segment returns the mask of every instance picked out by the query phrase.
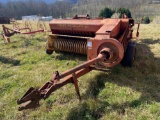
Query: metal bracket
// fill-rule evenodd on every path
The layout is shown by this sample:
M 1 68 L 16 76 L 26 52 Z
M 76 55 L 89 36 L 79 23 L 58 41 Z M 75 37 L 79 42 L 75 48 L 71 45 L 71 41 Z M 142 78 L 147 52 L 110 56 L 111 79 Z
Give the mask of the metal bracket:
M 78 85 L 78 81 L 75 73 L 72 74 L 73 80 L 73 81 L 77 95 L 79 99 L 80 101 L 81 99 L 81 98 Z
M 51 83 L 52 81 L 55 85 L 57 82 L 57 80 L 60 80 L 59 73 L 57 70 L 53 75 L 51 79 Z

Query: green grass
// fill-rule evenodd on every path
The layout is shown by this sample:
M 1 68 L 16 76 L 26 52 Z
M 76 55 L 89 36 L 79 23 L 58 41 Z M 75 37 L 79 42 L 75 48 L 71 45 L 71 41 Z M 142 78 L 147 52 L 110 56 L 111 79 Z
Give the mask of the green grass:
M 17 108 L 16 100 L 22 97 L 28 88 L 32 86 L 36 88 L 40 87 L 51 78 L 53 72 L 57 70 L 61 73 L 69 69 L 86 61 L 86 57 L 84 56 L 69 54 L 55 53 L 49 56 L 45 52 L 45 43 L 47 39 L 47 34 L 41 33 L 33 35 L 16 35 L 11 38 L 11 43 L 4 45 L 2 39 L 0 42 L 0 120 L 98 120 L 96 119 L 105 120 L 122 120 L 120 119 L 129 120 L 160 120 L 160 45 L 160 25 L 150 24 L 148 25 L 141 25 L 140 30 L 140 40 L 137 41 L 137 50 L 136 59 L 132 68 L 125 68 L 120 65 L 110 69 L 108 72 L 93 71 L 79 78 L 79 85 L 82 98 L 81 103 L 77 98 L 73 85 L 67 85 L 57 91 L 47 99 L 40 102 L 41 106 L 34 110 L 30 110 L 18 111 Z

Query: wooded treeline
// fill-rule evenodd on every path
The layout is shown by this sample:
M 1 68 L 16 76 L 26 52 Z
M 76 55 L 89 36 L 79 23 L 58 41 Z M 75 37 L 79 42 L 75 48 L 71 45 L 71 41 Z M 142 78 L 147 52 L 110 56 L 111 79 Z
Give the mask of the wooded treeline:
M 0 16 L 5 16 L 10 18 L 21 19 L 21 16 L 33 15 L 46 16 L 53 16 L 54 18 L 61 17 L 59 16 L 66 17 L 64 16 L 68 13 L 71 13 L 72 7 L 74 5 L 69 2 L 61 1 L 49 4 L 48 4 L 42 0 L 26 0 L 24 1 L 10 1 L 6 3 L 4 3 L 0 2 Z
M 131 11 L 132 15 L 134 18 L 141 17 L 147 15 L 153 15 L 160 14 L 160 6 L 156 5 L 158 6 L 152 5 L 150 4 L 151 0 L 77 0 L 77 2 L 76 4 L 72 4 L 69 0 L 58 1 L 50 4 L 48 4 L 42 0 L 27 0 L 23 1 L 12 1 L 5 3 L 0 2 L 0 16 L 4 16 L 17 19 L 21 19 L 21 16 L 32 15 L 49 16 L 53 16 L 53 18 L 57 18 L 61 17 L 63 18 L 68 17 L 72 17 L 76 14 L 88 14 L 93 17 L 97 17 L 99 15 L 100 11 L 106 7 L 111 8 L 115 10 L 121 7 L 126 8 L 127 8 Z
M 157 12 L 157 8 L 160 10 L 160 8 L 158 7 L 155 7 L 151 4 L 150 3 L 151 0 L 81 0 L 79 1 L 78 10 L 79 14 L 83 14 L 87 13 L 91 15 L 92 16 L 96 17 L 99 14 L 100 10 L 106 7 L 113 9 L 116 11 L 116 9 L 121 8 L 128 8 L 131 12 L 133 17 L 141 17 L 147 13 L 149 12 L 149 14 L 152 13 L 150 14 Z M 76 11 L 72 11 L 76 13 Z

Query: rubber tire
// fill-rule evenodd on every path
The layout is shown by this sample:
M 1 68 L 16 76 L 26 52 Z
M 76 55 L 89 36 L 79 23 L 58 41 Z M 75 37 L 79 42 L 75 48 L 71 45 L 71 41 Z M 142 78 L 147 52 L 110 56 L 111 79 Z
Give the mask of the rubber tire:
M 53 53 L 53 50 L 48 50 L 47 48 L 46 53 L 50 55 Z
M 124 67 L 132 67 L 134 59 L 135 59 L 136 49 L 136 42 L 131 41 L 128 45 L 124 55 L 124 57 L 122 61 L 123 62 L 121 62 Z

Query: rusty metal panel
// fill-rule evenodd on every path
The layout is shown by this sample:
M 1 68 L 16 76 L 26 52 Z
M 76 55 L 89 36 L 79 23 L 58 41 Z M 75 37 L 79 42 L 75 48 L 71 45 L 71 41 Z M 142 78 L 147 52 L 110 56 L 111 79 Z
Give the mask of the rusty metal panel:
M 94 36 L 96 31 L 100 29 L 99 28 L 103 25 L 101 22 L 101 20 L 82 20 L 84 19 L 80 20 L 82 19 L 78 20 L 72 20 L 68 19 L 70 20 L 52 20 L 49 24 L 53 35 L 54 34 L 63 34 L 74 35 L 78 34 L 76 35 L 87 36 Z

